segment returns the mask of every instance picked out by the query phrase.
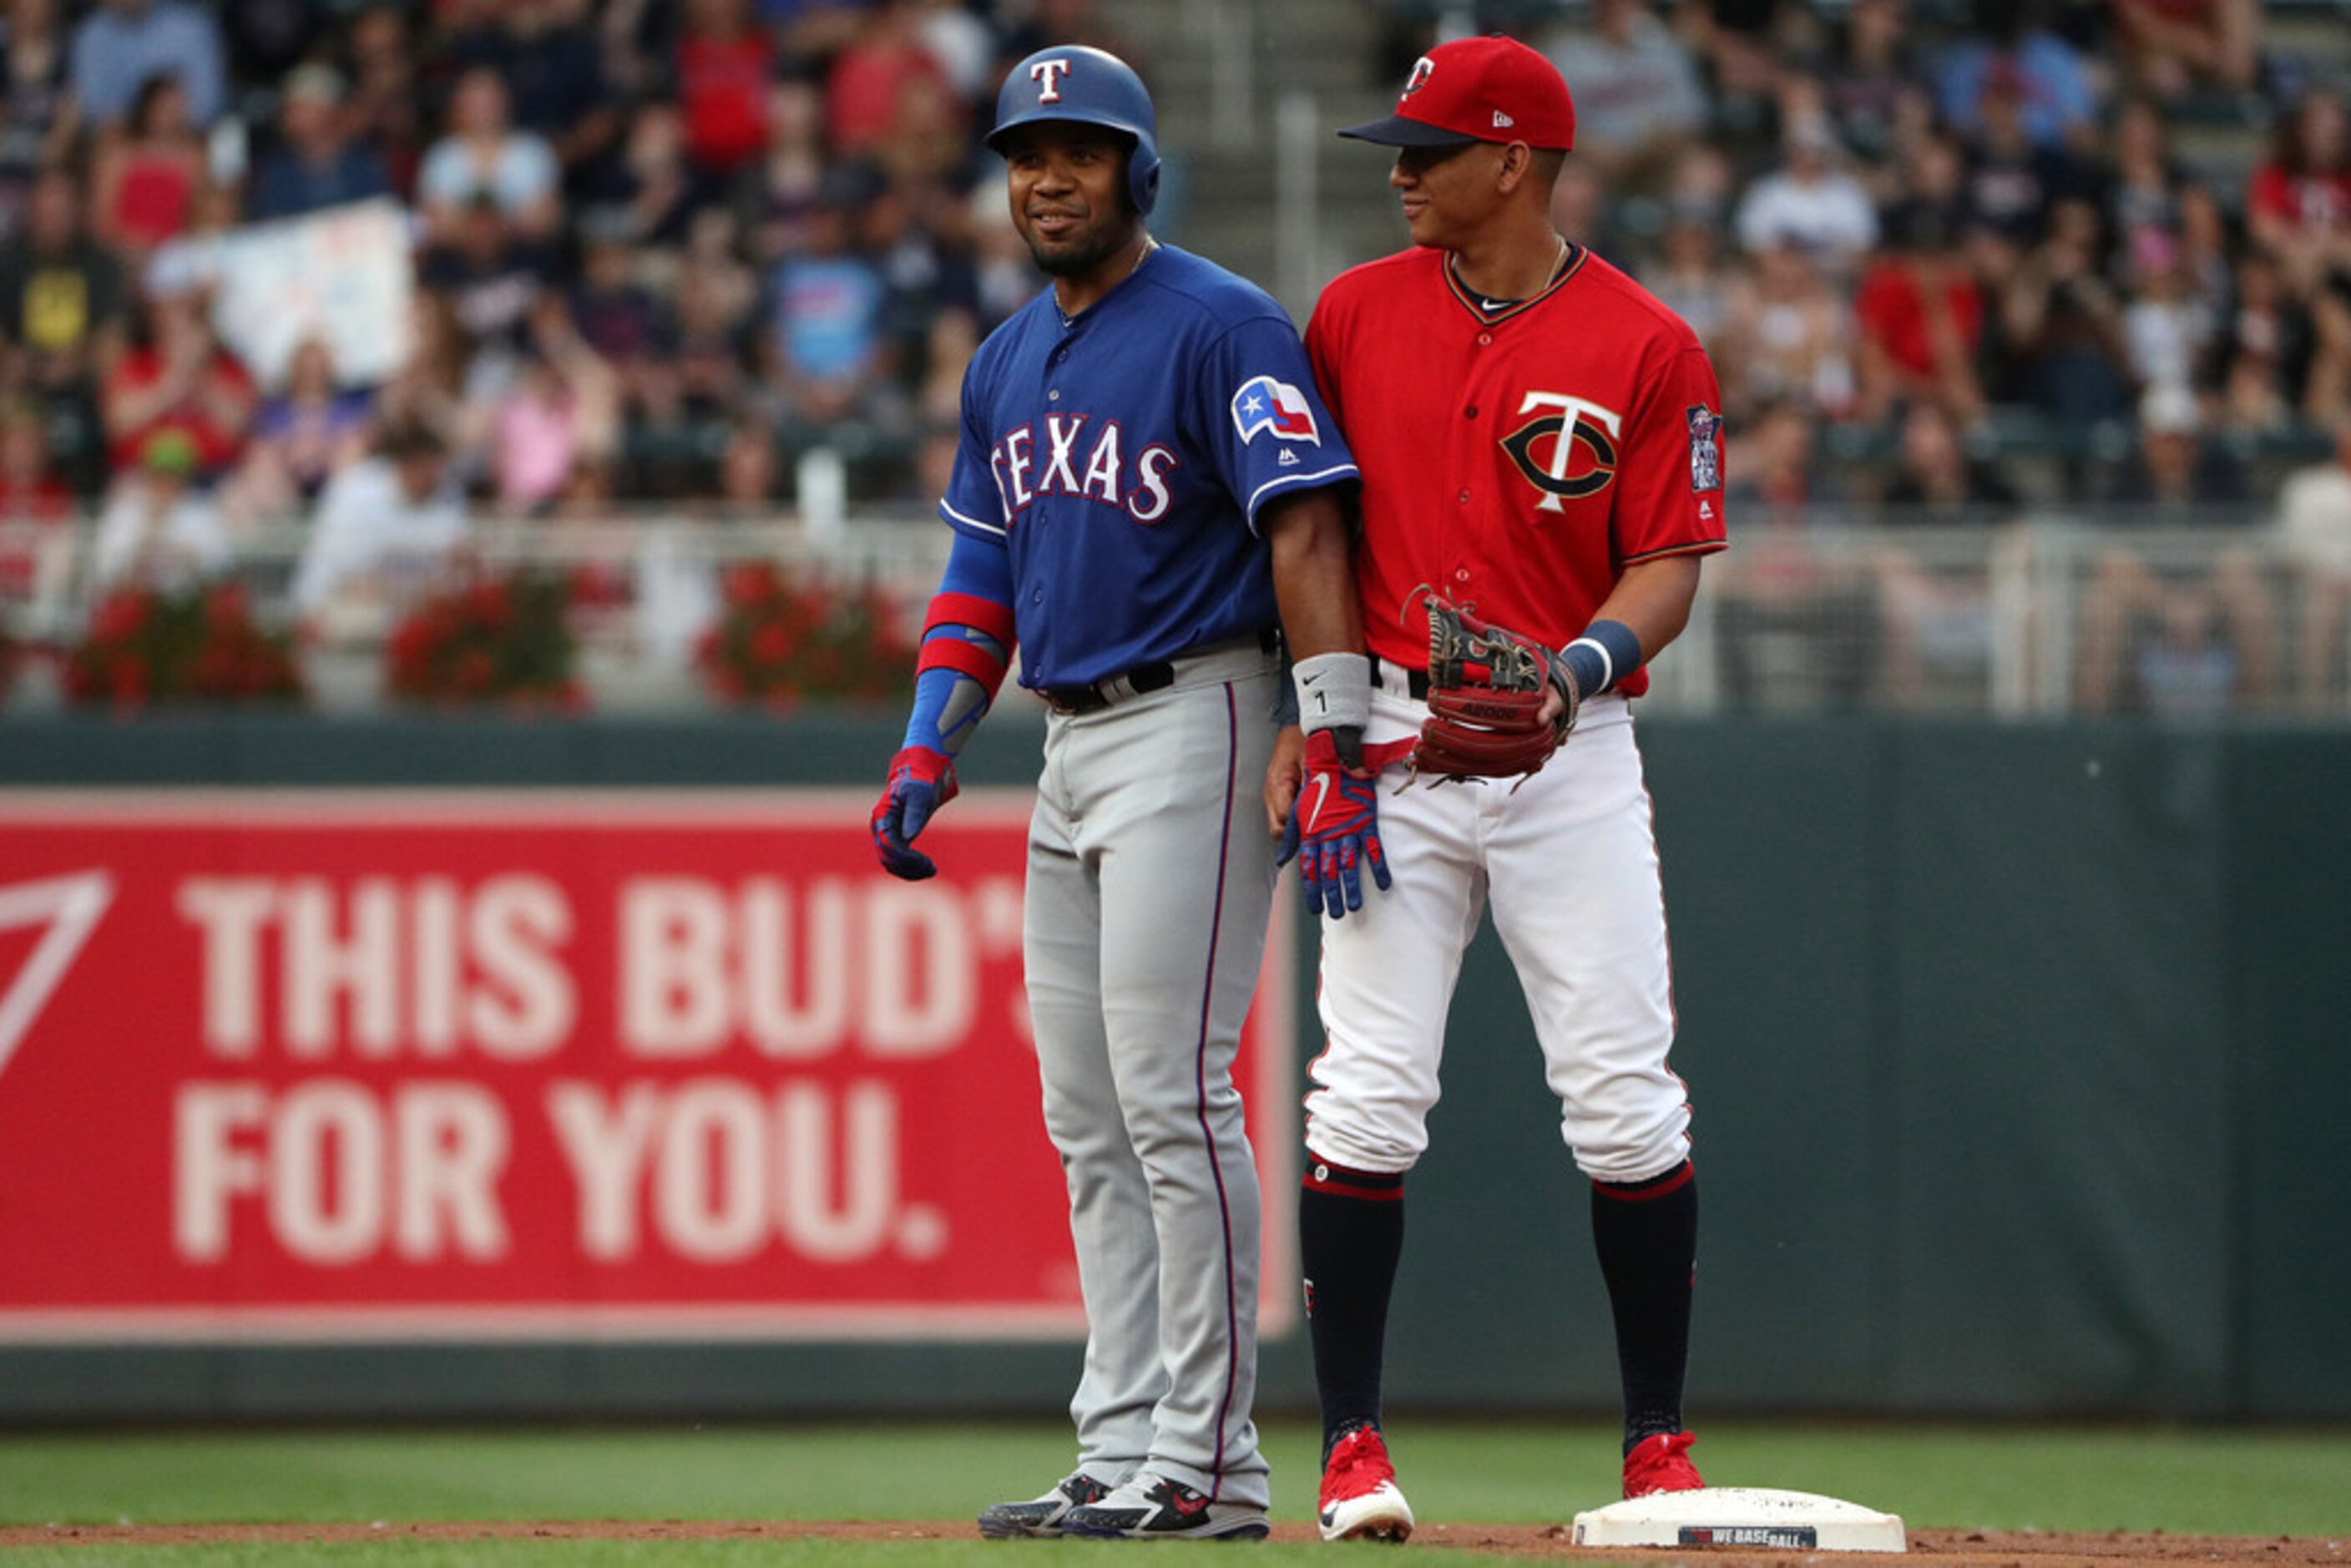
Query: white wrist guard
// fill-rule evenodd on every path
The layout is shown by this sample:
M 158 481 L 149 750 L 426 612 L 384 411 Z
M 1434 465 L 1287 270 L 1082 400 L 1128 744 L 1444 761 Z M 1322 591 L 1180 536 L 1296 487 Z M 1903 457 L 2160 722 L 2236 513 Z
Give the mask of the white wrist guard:
M 1318 654 L 1297 662 L 1292 668 L 1292 681 L 1298 699 L 1301 728 L 1305 734 L 1345 726 L 1362 730 L 1368 726 L 1371 710 L 1370 663 L 1363 653 L 1333 653 Z

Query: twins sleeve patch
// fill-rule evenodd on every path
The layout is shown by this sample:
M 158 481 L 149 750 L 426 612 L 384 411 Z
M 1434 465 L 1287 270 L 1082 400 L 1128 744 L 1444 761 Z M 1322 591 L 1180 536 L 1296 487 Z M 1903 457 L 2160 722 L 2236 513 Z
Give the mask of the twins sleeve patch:
M 1720 415 L 1702 405 L 1690 405 L 1686 412 L 1689 433 L 1689 452 L 1692 491 L 1698 493 L 1719 490 L 1722 486 L 1719 436 L 1722 421 Z
M 1240 439 L 1247 444 L 1261 431 L 1268 431 L 1280 440 L 1320 444 L 1320 435 L 1311 406 L 1300 389 L 1269 376 L 1259 376 L 1243 383 L 1232 399 L 1232 415 Z

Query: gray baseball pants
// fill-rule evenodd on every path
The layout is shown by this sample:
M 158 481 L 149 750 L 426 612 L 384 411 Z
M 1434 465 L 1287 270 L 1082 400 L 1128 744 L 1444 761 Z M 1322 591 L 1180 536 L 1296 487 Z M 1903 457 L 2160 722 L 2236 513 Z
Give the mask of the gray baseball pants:
M 1144 1466 L 1225 1501 L 1264 1506 L 1270 1492 L 1253 1418 L 1261 1200 L 1231 1064 L 1259 971 L 1276 873 L 1259 801 L 1274 732 L 1274 661 L 1252 646 L 1176 661 L 1176 684 L 1086 715 L 1051 716 L 1029 842 L 1024 941 L 1027 987 L 1048 1130 L 1064 1165 L 1089 1335 L 1082 1376 L 1071 1403 L 1082 1469 L 1109 1480 Z

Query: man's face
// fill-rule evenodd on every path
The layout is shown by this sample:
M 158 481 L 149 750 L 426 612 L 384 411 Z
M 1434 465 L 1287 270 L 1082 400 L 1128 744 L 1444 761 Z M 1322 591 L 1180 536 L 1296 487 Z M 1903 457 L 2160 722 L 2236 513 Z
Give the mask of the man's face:
M 600 241 L 590 246 L 585 252 L 584 267 L 587 282 L 599 288 L 617 289 L 626 286 L 632 278 L 632 253 L 626 246 L 608 241 Z
M 820 204 L 810 211 L 805 232 L 807 250 L 815 256 L 827 258 L 841 256 L 851 248 L 851 213 L 844 207 L 830 204 Z
M 1126 197 L 1127 140 L 1103 128 L 1068 122 L 1043 122 L 1018 128 L 1006 142 L 1010 210 L 1016 225 L 1040 267 L 1052 277 L 1081 276 L 1095 270 L 1133 238 L 1135 218 Z
M 1642 0 L 1600 0 L 1594 20 L 1595 28 L 1609 37 L 1621 41 L 1628 35 L 1646 9 Z
M 395 465 L 402 492 L 413 504 L 421 504 L 431 499 L 440 487 L 444 470 L 444 458 L 436 452 L 408 452 L 398 458 Z
M 0 429 L 0 474 L 28 483 L 39 477 L 47 468 L 46 434 L 37 420 L 24 419 L 12 422 Z
M 2148 432 L 2144 438 L 2144 450 L 2148 469 L 2158 483 L 2168 487 L 2184 487 L 2194 472 L 2198 452 L 2198 441 L 2192 434 L 2169 430 Z
M 402 29 L 400 13 L 387 5 L 362 12 L 353 26 L 350 37 L 352 56 L 359 64 L 396 59 L 402 51 Z
M 1903 427 L 1902 441 L 1904 458 L 1912 474 L 1923 477 L 1939 477 L 1952 468 L 1959 453 L 1952 431 L 1938 412 L 1924 406 L 1912 413 Z
M 1400 148 L 1387 183 L 1398 193 L 1412 241 L 1417 246 L 1458 249 L 1461 239 L 1487 221 L 1501 204 L 1496 183 L 1507 148 L 1482 141 L 1429 148 Z
M 452 130 L 460 134 L 488 136 L 501 133 L 507 129 L 508 110 L 506 89 L 495 73 L 486 69 L 475 69 L 460 78 L 449 112 Z
M 80 220 L 80 202 L 72 180 L 53 175 L 42 178 L 34 187 L 27 216 L 28 234 L 35 244 L 44 248 L 58 248 L 70 243 L 78 235 Z
M 318 146 L 331 140 L 338 121 L 334 106 L 322 98 L 305 93 L 287 97 L 281 110 L 281 125 L 287 141 L 300 147 Z

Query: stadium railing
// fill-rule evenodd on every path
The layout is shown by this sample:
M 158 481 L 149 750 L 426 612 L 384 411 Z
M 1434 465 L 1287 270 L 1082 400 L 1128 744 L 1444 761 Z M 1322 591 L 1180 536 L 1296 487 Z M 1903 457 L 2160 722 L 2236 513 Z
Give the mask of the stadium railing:
M 2126 508 L 2064 507 L 1917 521 L 1885 508 L 1746 509 L 1729 551 L 1708 560 L 1688 629 L 1656 669 L 1647 710 L 1665 713 L 1875 711 L 2032 720 L 2116 712 L 2187 717 L 2255 714 L 2351 720 L 2350 537 L 2337 543 L 2289 540 L 2264 509 L 2201 509 L 2192 528 Z M 402 607 L 428 587 L 531 567 L 564 573 L 582 589 L 575 622 L 592 706 L 603 711 L 692 711 L 712 704 L 694 669 L 694 648 L 721 606 L 726 569 L 741 561 L 773 561 L 817 588 L 882 587 L 915 631 L 949 545 L 947 530 L 918 510 L 852 511 L 840 526 L 810 528 L 790 513 L 747 517 L 674 507 L 528 520 L 480 515 L 455 556 L 392 558 L 353 593 L 305 615 L 290 592 L 308 536 L 299 521 L 245 530 L 224 577 L 245 585 L 264 624 L 300 625 L 314 707 L 361 712 L 380 704 L 382 646 Z M 55 655 L 75 645 L 110 586 L 94 576 L 94 518 L 63 524 L 0 526 L 0 630 L 32 654 L 0 714 L 61 706 Z

